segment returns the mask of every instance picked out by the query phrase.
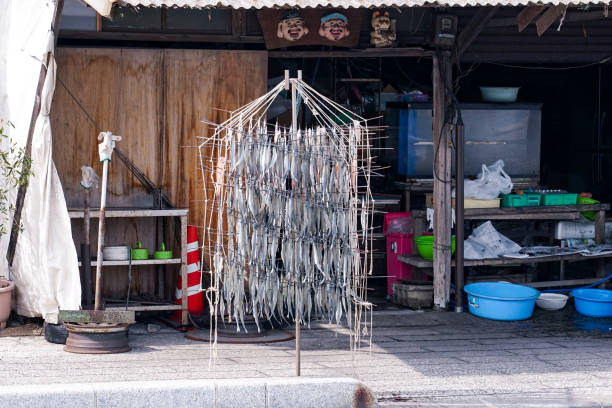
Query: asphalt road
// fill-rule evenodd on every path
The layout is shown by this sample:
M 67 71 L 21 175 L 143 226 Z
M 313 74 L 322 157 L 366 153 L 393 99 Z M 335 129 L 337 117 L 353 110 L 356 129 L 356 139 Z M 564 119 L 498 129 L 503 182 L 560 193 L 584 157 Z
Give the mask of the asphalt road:
M 522 322 L 497 322 L 481 319 L 466 313 L 415 312 L 401 309 L 389 309 L 375 312 L 371 346 L 365 342 L 359 352 L 351 352 L 347 329 L 327 324 L 316 324 L 302 330 L 302 375 L 307 376 L 348 376 L 360 379 L 375 392 L 379 406 L 404 407 L 587 407 L 612 406 L 612 320 L 585 319 L 574 312 L 570 303 L 563 312 L 548 312 L 537 310 L 533 319 Z M 142 324 L 132 326 L 130 334 L 131 353 L 110 355 L 82 355 L 65 353 L 60 345 L 47 343 L 42 336 L 12 337 L 0 338 L 0 384 L 19 385 L 95 382 L 111 382 L 186 379 L 227 379 L 295 376 L 295 341 L 257 345 L 219 344 L 216 359 L 212 358 L 208 344 L 186 339 L 182 334 L 166 327 L 152 335 Z

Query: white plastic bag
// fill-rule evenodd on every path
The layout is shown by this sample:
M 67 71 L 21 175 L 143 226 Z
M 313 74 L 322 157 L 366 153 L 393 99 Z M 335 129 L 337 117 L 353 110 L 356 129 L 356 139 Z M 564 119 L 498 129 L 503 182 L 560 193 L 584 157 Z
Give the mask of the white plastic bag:
M 464 259 L 482 259 L 497 258 L 497 253 L 487 246 L 474 239 L 471 237 L 464 241 Z
M 85 165 L 81 166 L 82 179 L 80 183 L 81 186 L 86 189 L 96 189 L 99 184 L 99 178 L 94 169 L 91 167 Z
M 513 241 L 500 233 L 495 229 L 489 220 L 476 228 L 464 243 L 464 259 L 478 259 L 495 258 L 510 253 L 515 253 L 520 251 L 521 247 Z
M 503 160 L 498 160 L 490 166 L 482 165 L 482 171 L 478 175 L 477 180 L 464 180 L 464 197 L 477 199 L 488 200 L 497 198 L 501 194 L 507 194 L 511 192 L 513 185 L 511 179 L 503 169 L 504 165 Z

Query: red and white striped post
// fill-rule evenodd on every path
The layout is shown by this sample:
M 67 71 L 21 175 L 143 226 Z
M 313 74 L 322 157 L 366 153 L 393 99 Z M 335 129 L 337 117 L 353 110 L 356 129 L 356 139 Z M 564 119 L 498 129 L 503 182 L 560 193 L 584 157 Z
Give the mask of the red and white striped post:
M 197 228 L 194 226 L 187 226 L 187 284 L 188 306 L 188 311 L 190 315 L 198 316 L 202 315 L 204 308 L 204 304 L 203 293 L 201 289 L 201 278 L 200 265 L 199 246 L 197 234 Z M 177 304 L 182 304 L 182 279 L 179 273 L 175 294 L 174 302 Z M 174 320 L 180 321 L 181 311 L 176 311 L 174 315 Z

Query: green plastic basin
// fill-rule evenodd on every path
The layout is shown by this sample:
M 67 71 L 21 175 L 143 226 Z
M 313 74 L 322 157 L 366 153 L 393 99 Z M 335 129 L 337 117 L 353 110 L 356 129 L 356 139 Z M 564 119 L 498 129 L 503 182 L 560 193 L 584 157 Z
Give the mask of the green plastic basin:
M 434 235 L 424 235 L 419 237 L 415 241 L 417 245 L 417 249 L 421 257 L 426 260 L 433 260 L 433 249 Z M 451 254 L 454 254 L 456 247 L 456 241 L 455 236 L 452 236 L 451 245 Z
M 591 198 L 585 197 L 580 197 L 580 195 L 577 199 L 577 204 L 580 205 L 589 205 L 598 204 L 601 203 L 597 200 Z M 594 220 L 595 216 L 595 212 L 593 211 L 585 211 L 580 213 L 586 218 L 592 221 Z

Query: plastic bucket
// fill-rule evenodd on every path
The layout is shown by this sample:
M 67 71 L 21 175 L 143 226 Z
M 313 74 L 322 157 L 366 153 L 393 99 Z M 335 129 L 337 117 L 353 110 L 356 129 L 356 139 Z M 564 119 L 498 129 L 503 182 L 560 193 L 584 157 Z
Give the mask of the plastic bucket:
M 520 88 L 518 87 L 480 87 L 481 95 L 483 100 L 489 102 L 515 102 Z
M 585 197 L 580 197 L 580 195 L 577 199 L 577 204 L 580 205 L 589 205 L 598 204 L 601 203 L 597 200 L 591 198 Z M 581 213 L 583 216 L 592 221 L 594 220 L 595 216 L 595 212 L 593 211 L 586 211 Z
M 541 293 L 537 290 L 527 286 L 501 282 L 481 282 L 466 285 L 464 289 L 468 296 L 469 312 L 477 316 L 494 320 L 508 321 L 523 320 L 528 319 L 532 316 L 536 300 Z
M 582 315 L 594 317 L 612 317 L 612 291 L 603 289 L 591 289 L 588 288 L 584 289 L 574 289 L 570 294 L 574 297 L 574 301 L 576 309 Z

